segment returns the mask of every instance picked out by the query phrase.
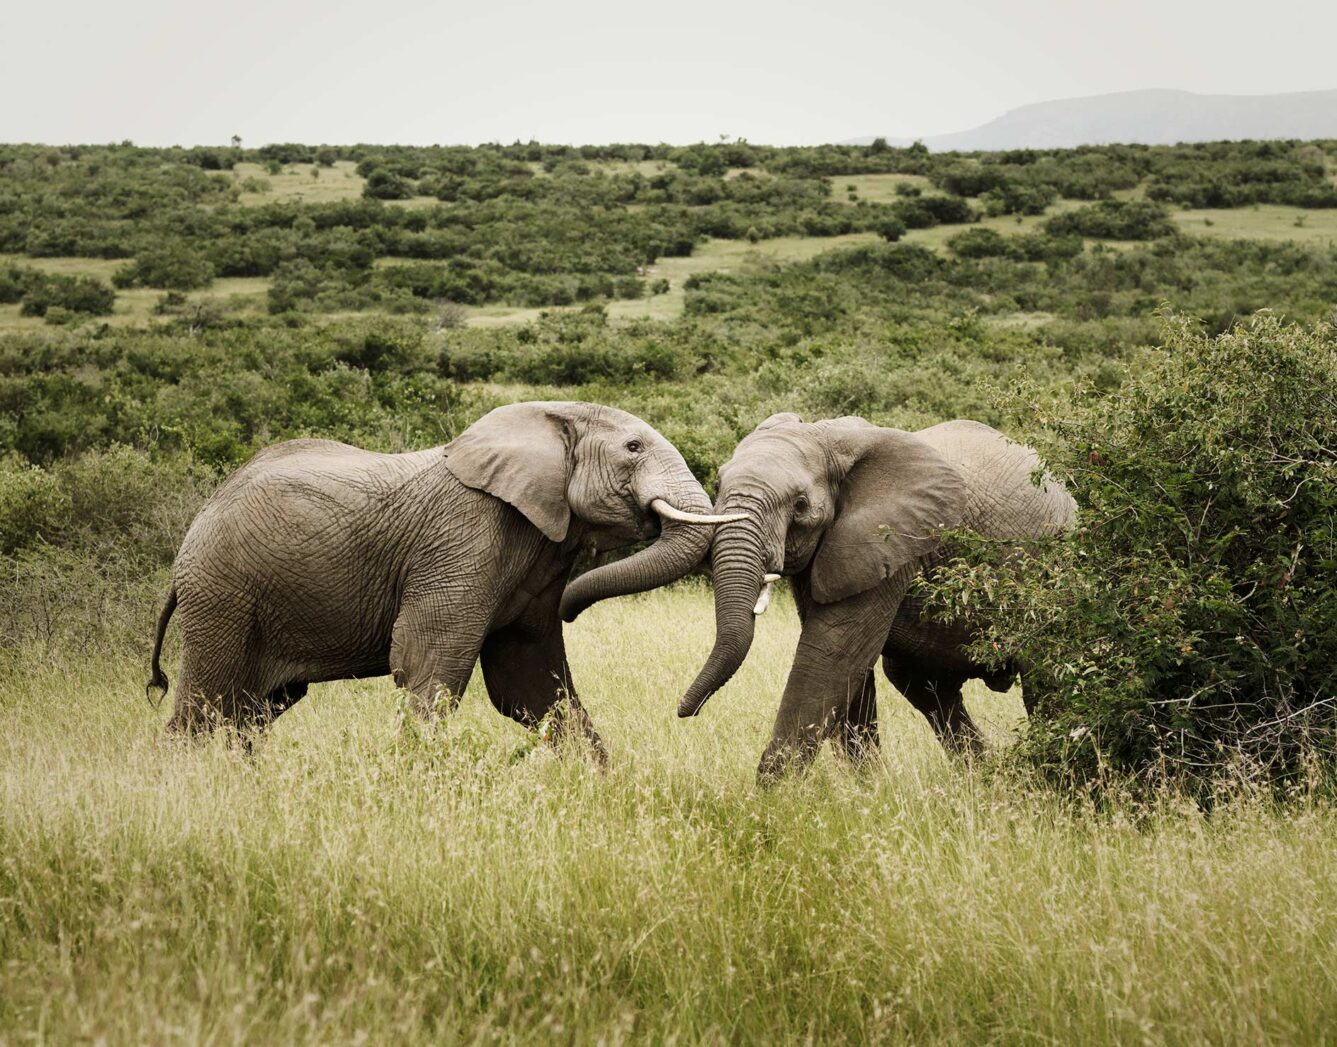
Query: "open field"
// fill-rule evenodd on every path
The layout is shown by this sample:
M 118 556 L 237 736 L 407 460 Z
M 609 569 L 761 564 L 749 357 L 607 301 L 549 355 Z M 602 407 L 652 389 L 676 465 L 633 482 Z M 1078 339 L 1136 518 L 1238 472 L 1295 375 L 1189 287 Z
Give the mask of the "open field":
M 1172 211 L 1172 216 L 1181 229 L 1190 235 L 1226 238 L 1280 240 L 1327 246 L 1337 245 L 1337 209 L 1306 209 L 1280 205 L 1261 204 L 1251 207 L 1224 209 L 1192 209 Z
M 862 174 L 834 176 L 828 178 L 832 199 L 839 201 L 848 201 L 851 186 L 858 199 L 876 203 L 892 203 L 901 198 L 896 190 L 899 185 L 911 186 L 927 193 L 937 192 L 927 177 L 907 174 Z
M 797 632 L 791 602 L 781 599 L 761 622 L 755 649 L 739 677 L 694 721 L 675 720 L 673 704 L 708 645 L 713 623 L 707 594 L 689 586 L 597 607 L 567 632 L 576 680 L 613 756 L 603 776 L 576 752 L 560 758 L 491 710 L 477 683 L 441 728 L 403 727 L 387 680 L 318 686 L 248 759 L 218 742 L 193 749 L 166 744 L 142 696 L 143 654 L 27 663 L 0 685 L 0 1040 L 147 1042 L 709 1042 L 1323 1042 L 1337 1018 L 1337 816 L 1324 806 L 1277 813 L 1245 801 L 1208 816 L 1173 804 L 1101 814 L 945 758 L 915 714 L 881 683 L 885 762 L 861 778 L 825 754 L 809 778 L 759 793 L 751 780 Z M 1019 701 L 976 690 L 971 703 L 997 742 L 1018 722 Z
M 0 1043 L 99 1043 L 1330 1043 L 1337 1024 L 1337 818 L 1332 426 L 1337 193 L 1314 160 L 1331 145 L 1224 144 L 971 158 L 856 147 L 777 148 L 732 142 L 697 146 L 271 147 L 250 150 L 0 146 Z M 910 430 L 969 417 L 1036 446 L 1078 500 L 1081 525 L 1024 560 L 965 541 L 939 575 L 949 606 L 987 608 L 979 653 L 1024 661 L 1042 704 L 1028 725 L 1017 694 L 966 691 L 993 751 L 975 762 L 946 757 L 917 713 L 881 682 L 882 758 L 860 773 L 824 752 L 810 773 L 761 790 L 753 778 L 798 637 L 793 602 L 781 594 L 738 677 L 694 720 L 678 721 L 674 706 L 711 647 L 715 615 L 702 580 L 598 606 L 565 631 L 576 681 L 613 758 L 606 773 L 496 715 L 477 677 L 458 712 L 422 725 L 385 679 L 319 685 L 247 756 L 218 739 L 191 748 L 170 740 L 142 695 L 152 630 L 174 551 L 209 492 L 264 446 L 311 436 L 389 452 L 441 446 L 498 406 L 521 400 L 588 400 L 633 412 L 671 441 L 708 493 L 746 433 L 780 411 Z M 1027 209 L 1056 192 L 1067 219 L 997 217 L 949 250 L 984 207 Z M 849 507 L 855 478 L 897 464 L 870 446 L 863 462 L 815 494 Z M 364 200 L 354 164 L 408 201 Z M 232 178 L 270 182 L 237 203 Z M 551 462 L 573 469 L 570 433 Z M 943 186 L 907 201 L 893 187 Z M 176 677 L 177 619 L 164 665 Z
M 337 161 L 329 168 L 316 164 L 285 164 L 279 174 L 270 175 L 263 164 L 240 162 L 232 170 L 232 178 L 242 193 L 240 203 L 256 205 L 274 202 L 324 203 L 360 197 L 365 180 L 356 173 L 356 164 L 351 161 Z M 248 191 L 243 184 L 249 181 L 268 187 L 263 191 Z
M 1012 235 L 1038 232 L 1047 220 L 1057 214 L 1083 206 L 1080 202 L 1059 199 L 1041 215 L 1013 215 L 985 216 L 968 228 L 989 228 L 1003 235 Z M 963 227 L 959 225 L 938 225 L 927 228 L 908 230 L 902 238 L 905 242 L 917 243 L 941 253 L 946 252 L 946 241 L 961 232 Z
M 270 281 L 262 277 L 224 277 L 214 279 L 208 288 L 190 292 L 189 298 L 192 303 L 208 302 L 224 308 L 232 315 L 257 315 L 265 312 L 265 297 Z M 20 265 L 53 274 L 90 277 L 109 282 L 114 272 L 126 264 L 126 260 L 70 257 L 31 258 L 13 255 L 0 255 L 0 266 Z M 118 289 L 113 313 L 96 321 L 116 326 L 137 326 L 156 319 L 154 309 L 165 292 L 150 288 Z M 38 330 L 44 326 L 43 317 L 21 316 L 19 304 L 0 304 L 0 330 Z
M 646 271 L 649 279 L 669 279 L 670 288 L 667 293 L 647 298 L 611 302 L 608 307 L 609 316 L 620 319 L 670 319 L 682 314 L 684 301 L 683 283 L 693 275 L 706 272 L 746 272 L 811 259 L 822 252 L 856 244 L 877 242 L 878 236 L 872 233 L 855 233 L 842 236 L 826 237 L 784 237 L 760 240 L 753 244 L 748 241 L 709 239 L 698 245 L 690 256 L 660 258 Z

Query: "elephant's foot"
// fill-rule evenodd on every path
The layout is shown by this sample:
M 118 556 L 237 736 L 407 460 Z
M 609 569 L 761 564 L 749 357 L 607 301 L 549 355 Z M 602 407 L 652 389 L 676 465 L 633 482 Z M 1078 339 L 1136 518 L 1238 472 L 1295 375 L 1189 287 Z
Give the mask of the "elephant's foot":
M 558 745 L 565 739 L 579 737 L 591 752 L 596 763 L 602 771 L 608 764 L 607 750 L 588 713 L 574 693 L 566 693 L 552 708 L 547 717 L 552 725 L 551 740 Z
M 757 784 L 763 788 L 775 785 L 788 776 L 802 773 L 812 761 L 816 754 L 818 743 L 807 739 L 797 742 L 773 739 L 764 752 L 759 763 L 757 773 Z

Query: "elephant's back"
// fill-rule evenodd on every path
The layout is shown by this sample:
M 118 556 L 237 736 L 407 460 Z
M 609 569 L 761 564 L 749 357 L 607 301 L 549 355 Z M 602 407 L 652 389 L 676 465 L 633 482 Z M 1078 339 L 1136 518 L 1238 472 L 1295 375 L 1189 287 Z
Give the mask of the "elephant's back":
M 259 549 L 271 551 L 281 547 L 324 545 L 331 548 L 358 542 L 360 528 L 368 515 L 389 511 L 405 484 L 442 461 L 440 448 L 401 454 L 373 452 L 334 441 L 307 439 L 282 442 L 257 453 L 217 489 L 195 518 L 181 546 L 177 564 L 199 558 L 206 549 L 209 560 L 232 558 L 246 560 Z
M 374 452 L 336 441 L 317 439 L 299 439 L 277 443 L 258 452 L 235 472 L 218 490 L 218 494 L 248 486 L 325 483 L 332 486 L 385 488 L 416 474 L 442 458 L 442 447 L 422 451 L 401 453 Z
M 955 420 L 936 425 L 916 433 L 962 471 L 969 492 L 966 525 L 991 538 L 1033 537 L 1066 529 L 1075 519 L 1075 503 L 1061 483 L 1045 470 L 1040 484 L 1033 482 L 1033 476 L 1045 466 L 1034 448 L 1010 438 L 986 424 L 971 420 Z

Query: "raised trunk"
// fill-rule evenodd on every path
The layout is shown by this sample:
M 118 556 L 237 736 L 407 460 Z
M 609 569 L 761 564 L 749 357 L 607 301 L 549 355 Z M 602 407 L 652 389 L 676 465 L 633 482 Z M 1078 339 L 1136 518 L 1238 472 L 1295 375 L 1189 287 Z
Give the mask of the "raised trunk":
M 734 675 L 749 651 L 754 631 L 754 614 L 765 570 L 762 560 L 763 544 L 755 523 L 748 521 L 723 525 L 717 530 L 713 548 L 713 577 L 716 623 L 716 641 L 707 662 L 680 702 L 677 713 L 681 717 L 694 716 L 707 699 Z

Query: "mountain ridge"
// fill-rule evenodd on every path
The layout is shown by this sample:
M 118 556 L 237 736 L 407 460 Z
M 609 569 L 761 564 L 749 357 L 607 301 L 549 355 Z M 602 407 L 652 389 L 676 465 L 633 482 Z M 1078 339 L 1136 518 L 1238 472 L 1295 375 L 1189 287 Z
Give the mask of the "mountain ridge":
M 923 136 L 919 139 L 886 137 L 890 145 L 907 146 L 918 140 L 934 151 L 963 151 L 1020 148 L 1056 148 L 1123 143 L 1156 145 L 1220 140 L 1337 138 L 1337 89 L 1260 95 L 1212 95 L 1165 88 L 1144 89 L 1039 102 L 1011 109 L 978 127 L 951 133 Z M 843 144 L 871 144 L 874 135 L 847 140 Z

